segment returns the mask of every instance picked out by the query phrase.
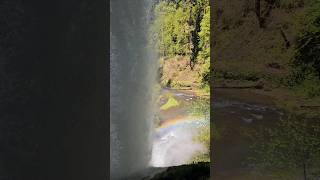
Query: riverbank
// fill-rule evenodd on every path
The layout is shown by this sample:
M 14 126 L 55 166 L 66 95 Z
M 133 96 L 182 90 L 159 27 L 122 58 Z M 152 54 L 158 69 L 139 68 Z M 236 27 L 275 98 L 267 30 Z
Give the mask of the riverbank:
M 177 56 L 169 58 L 160 58 L 160 78 L 159 80 L 162 87 L 165 87 L 178 90 L 187 90 L 195 92 L 198 96 L 205 95 L 209 95 L 209 87 L 206 83 L 209 81 L 209 77 L 206 77 L 206 74 L 209 69 L 208 62 L 203 60 L 199 60 L 191 66 L 190 63 L 190 58 L 187 56 Z
M 213 140 L 213 144 L 214 154 L 213 159 L 215 172 L 213 177 L 216 179 L 244 180 L 249 179 L 272 179 L 281 177 L 293 178 L 302 177 L 303 169 L 298 162 L 296 169 L 286 165 L 282 169 L 275 165 L 270 168 L 266 162 L 275 163 L 297 163 L 292 157 L 299 158 L 292 149 L 294 147 L 297 151 L 301 149 L 309 149 L 305 152 L 312 154 L 314 149 L 313 145 L 318 143 L 318 136 L 319 126 L 317 113 L 317 109 L 308 108 L 307 114 L 301 114 L 302 110 L 298 112 L 294 112 L 279 108 L 278 102 L 286 98 L 290 98 L 290 96 L 280 97 L 277 100 L 263 93 L 263 89 L 250 89 L 218 88 L 214 90 L 214 95 L 213 109 L 214 115 L 212 119 L 216 129 L 218 131 L 219 137 Z M 308 171 L 318 167 L 316 156 L 307 160 L 314 163 L 312 167 L 310 162 Z M 308 176 L 313 176 L 310 171 Z M 313 139 L 315 142 L 310 143 Z M 289 102 L 282 102 L 284 104 Z
M 295 89 L 286 87 L 280 87 L 274 84 L 268 83 L 264 83 L 261 81 L 256 82 L 250 81 L 235 81 L 219 79 L 213 88 L 219 91 L 225 90 L 227 94 L 229 90 L 230 91 L 238 90 L 241 94 L 240 97 L 245 100 L 250 99 L 250 94 L 255 94 L 267 97 L 262 99 L 258 99 L 255 101 L 262 101 L 266 103 L 273 103 L 277 108 L 289 112 L 287 113 L 302 114 L 306 114 L 311 117 L 313 116 L 315 117 L 319 116 L 320 104 L 320 97 L 313 97 L 311 98 L 306 96 Z
M 250 165 L 248 159 L 254 156 L 251 146 L 260 141 L 257 137 L 257 133 L 262 135 L 263 130 L 276 128 L 281 119 L 285 118 L 290 112 L 285 109 L 280 103 L 286 104 L 288 100 L 283 100 L 291 97 L 289 93 L 284 89 L 267 90 L 263 88 L 259 89 L 253 88 L 245 88 L 241 89 L 233 88 L 215 88 L 212 95 L 214 100 L 212 104 L 214 115 L 213 120 L 215 132 L 211 133 L 216 137 L 211 137 L 213 143 L 214 155 L 213 159 L 215 172 L 213 177 L 216 179 L 244 180 L 249 179 L 270 179 L 275 178 L 269 174 L 263 174 Z M 192 99 L 198 98 L 193 90 L 166 89 L 162 89 L 162 94 L 171 93 L 175 100 L 179 102 L 177 106 L 173 106 L 163 111 L 163 123 L 159 126 L 160 128 L 169 127 L 174 124 L 185 121 L 185 115 L 187 115 L 188 111 L 181 110 L 181 105 L 185 106 Z M 168 102 L 168 99 L 163 99 L 162 103 L 158 105 L 160 107 Z M 175 167 L 170 170 L 174 172 Z M 283 95 L 287 92 L 289 95 Z

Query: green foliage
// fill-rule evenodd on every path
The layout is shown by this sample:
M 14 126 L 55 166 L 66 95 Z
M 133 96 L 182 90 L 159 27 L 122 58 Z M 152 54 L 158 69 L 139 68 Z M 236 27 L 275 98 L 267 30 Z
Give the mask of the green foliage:
M 190 104 L 190 109 L 189 111 L 191 115 L 196 116 L 205 116 L 205 118 L 209 119 L 210 113 L 210 104 L 208 99 L 203 99 L 205 98 L 201 99 L 201 98 L 197 100 L 192 102 L 191 106 Z
M 300 27 L 298 27 L 298 29 L 300 32 L 300 37 L 304 37 L 302 36 L 309 34 L 307 33 L 315 34 L 319 32 L 320 20 L 320 13 L 319 9 L 320 7 L 320 2 L 315 0 L 311 0 L 313 1 L 308 6 L 306 10 L 298 19 Z
M 162 1 L 156 5 L 154 12 L 155 16 L 155 19 L 151 27 L 151 33 L 153 42 L 157 48 L 159 54 L 163 56 L 188 55 L 189 51 L 189 35 L 190 31 L 192 31 L 194 27 L 188 25 L 189 16 L 189 12 L 181 7 L 176 8 L 176 4 L 169 2 Z
M 276 0 L 276 5 L 281 8 L 286 9 L 292 9 L 300 7 L 303 5 L 303 0 Z
M 203 87 L 207 86 L 207 88 L 210 83 L 210 75 L 211 77 L 210 68 L 210 58 L 207 58 L 204 62 L 200 68 L 199 74 L 201 75 L 201 79 L 202 85 Z
M 203 17 L 203 18 L 200 24 L 200 28 L 199 37 L 200 41 L 199 46 L 200 51 L 198 55 L 199 58 L 202 59 L 209 61 L 210 55 L 210 7 L 208 6 L 203 10 L 205 11 Z
M 206 125 L 207 126 L 202 127 L 198 135 L 195 140 L 195 141 L 203 143 L 205 146 L 206 148 L 207 146 L 209 150 L 210 144 L 210 126 Z
M 201 28 L 200 27 L 201 31 L 199 33 L 200 42 L 199 45 L 199 49 L 198 58 L 203 60 L 204 62 L 202 66 L 201 67 L 200 72 L 202 79 L 202 81 L 204 85 L 208 85 L 210 80 L 210 7 L 208 6 L 203 10 L 205 11 L 203 17 L 203 18 L 200 24 Z
M 267 169 L 272 172 L 276 172 L 280 170 L 283 172 L 292 172 L 299 171 L 302 176 L 304 168 L 308 173 L 306 176 L 310 177 L 311 170 L 314 172 L 319 169 L 320 165 L 318 161 L 320 153 L 320 125 L 318 120 L 309 119 L 305 119 L 294 117 L 295 118 L 284 119 L 279 122 L 278 126 L 271 129 L 267 129 L 260 138 L 262 139 L 252 146 L 253 151 L 255 155 L 249 159 L 256 167 L 263 169 Z
M 204 145 L 206 148 L 205 152 L 200 152 L 200 154 L 198 154 L 192 159 L 192 163 L 201 162 L 210 162 L 210 125 L 205 125 L 207 126 L 203 126 L 199 131 L 199 133 L 194 139 L 195 142 L 198 142 Z
M 171 58 L 178 56 L 184 56 L 190 58 L 190 68 L 201 59 L 200 63 L 201 67 L 199 71 L 203 85 L 208 84 L 210 77 L 210 69 L 209 71 L 210 63 L 210 13 L 209 0 L 185 1 L 171 1 L 162 0 L 154 7 L 154 20 L 150 28 L 151 42 L 156 48 L 157 51 L 160 56 Z
M 299 19 L 300 24 L 299 31 L 300 32 L 297 44 L 296 53 L 295 59 L 293 63 L 296 70 L 294 73 L 294 83 L 298 84 L 306 89 L 305 91 L 308 96 L 316 96 L 320 95 L 319 90 L 320 85 L 318 85 L 320 80 L 320 10 L 319 12 L 320 6 L 320 2 L 314 1 L 310 6 L 306 14 Z
M 196 154 L 194 158 L 191 161 L 191 163 L 202 162 L 210 162 L 210 124 L 205 124 L 199 131 L 199 133 L 196 137 L 195 135 L 194 141 L 202 144 L 206 147 L 206 151 L 204 152 L 199 152 L 199 154 Z M 189 111 L 190 115 L 197 116 L 204 116 L 209 122 L 210 118 L 210 106 L 209 99 L 201 98 L 197 100 L 192 102 L 191 106 L 190 104 L 190 109 Z
M 308 98 L 312 98 L 315 97 L 320 96 L 320 80 L 315 76 L 311 74 L 307 76 L 306 76 L 302 82 L 297 88 L 297 91 L 301 94 L 307 96 Z

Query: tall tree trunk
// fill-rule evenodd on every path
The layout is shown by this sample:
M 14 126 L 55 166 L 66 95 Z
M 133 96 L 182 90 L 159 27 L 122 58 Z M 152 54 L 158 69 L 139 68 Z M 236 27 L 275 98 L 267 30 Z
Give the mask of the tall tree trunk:
M 304 180 L 307 180 L 307 175 L 306 168 L 306 164 L 304 160 L 303 163 L 303 170 L 304 176 Z
M 281 35 L 285 42 L 285 45 L 287 49 L 290 47 L 290 43 L 289 40 L 288 40 L 286 35 L 283 29 L 284 28 L 280 28 Z
M 255 0 L 255 11 L 258 21 L 260 29 L 261 28 L 263 28 L 263 18 L 261 16 L 261 0 Z
M 194 34 L 194 30 L 192 30 L 191 32 L 190 30 L 189 41 L 189 45 L 190 43 L 189 47 L 190 57 L 189 64 L 192 71 L 193 69 L 194 63 L 194 59 L 193 55 L 194 51 L 194 40 L 193 42 L 194 36 L 193 38 Z M 190 27 L 193 25 L 192 14 L 192 5 L 190 6 L 189 17 L 189 21 L 188 23 Z

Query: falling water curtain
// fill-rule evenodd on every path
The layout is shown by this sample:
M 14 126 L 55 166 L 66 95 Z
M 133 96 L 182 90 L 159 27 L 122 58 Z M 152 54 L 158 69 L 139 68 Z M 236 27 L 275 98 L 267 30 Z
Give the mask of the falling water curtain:
M 213 66 L 214 68 L 213 63 L 215 59 L 215 54 L 213 51 L 215 42 L 214 41 L 215 32 L 214 29 L 216 27 L 214 21 L 215 23 L 215 13 L 216 11 L 215 0 L 210 0 L 210 137 L 212 137 L 214 136 L 213 131 L 214 133 L 213 125 L 213 121 L 214 121 L 213 117 L 214 117 L 213 105 L 214 97 L 214 85 Z M 213 138 L 210 138 L 210 178 L 214 177 L 213 176 L 214 170 L 214 145 Z

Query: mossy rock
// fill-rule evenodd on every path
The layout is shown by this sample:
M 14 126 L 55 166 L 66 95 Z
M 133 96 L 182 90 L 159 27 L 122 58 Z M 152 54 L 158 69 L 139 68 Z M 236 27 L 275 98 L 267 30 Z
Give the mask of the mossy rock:
M 179 106 L 179 102 L 171 95 L 173 94 L 168 94 L 168 99 L 166 103 L 159 108 L 162 110 L 167 110 L 173 107 Z

